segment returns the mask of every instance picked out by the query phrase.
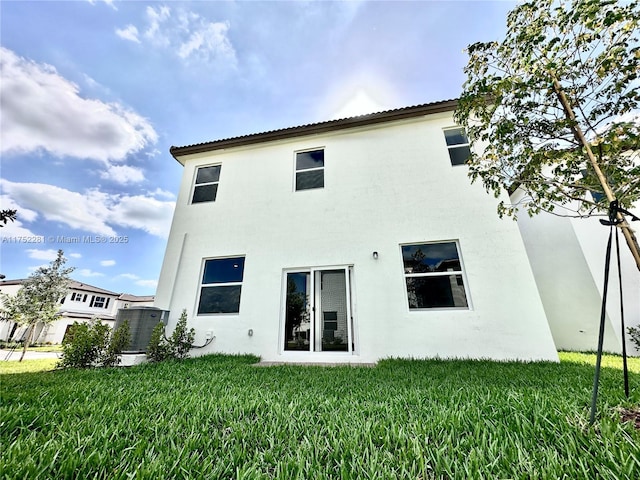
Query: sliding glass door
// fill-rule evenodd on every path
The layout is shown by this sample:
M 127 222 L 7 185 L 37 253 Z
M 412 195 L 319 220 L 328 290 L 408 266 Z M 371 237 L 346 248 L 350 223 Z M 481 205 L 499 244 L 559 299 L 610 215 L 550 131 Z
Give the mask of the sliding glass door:
M 341 352 L 352 352 L 353 343 L 350 284 L 350 267 L 328 269 L 314 269 L 286 273 L 286 287 L 284 339 L 284 351 Z

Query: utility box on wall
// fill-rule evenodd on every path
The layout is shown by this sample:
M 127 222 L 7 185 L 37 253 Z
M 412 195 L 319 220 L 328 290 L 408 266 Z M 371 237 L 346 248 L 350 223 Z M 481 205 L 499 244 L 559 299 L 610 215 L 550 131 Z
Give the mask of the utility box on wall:
M 168 319 L 169 311 L 163 310 L 153 307 L 132 307 L 125 309 L 119 309 L 116 318 L 114 329 L 118 328 L 125 320 L 128 320 L 131 339 L 129 346 L 123 353 L 146 353 L 153 330 L 158 323 L 162 323 L 166 326 Z

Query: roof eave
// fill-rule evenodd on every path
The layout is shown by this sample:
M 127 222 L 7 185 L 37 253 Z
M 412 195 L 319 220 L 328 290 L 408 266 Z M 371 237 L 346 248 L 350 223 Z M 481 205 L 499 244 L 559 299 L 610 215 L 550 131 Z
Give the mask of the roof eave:
M 403 108 L 365 115 L 282 129 L 219 140 L 198 144 L 179 147 L 174 146 L 170 147 L 170 153 L 180 164 L 185 165 L 180 157 L 223 149 L 280 140 L 308 135 L 317 134 L 399 120 L 455 110 L 458 103 L 457 99 L 453 99 L 410 107 Z

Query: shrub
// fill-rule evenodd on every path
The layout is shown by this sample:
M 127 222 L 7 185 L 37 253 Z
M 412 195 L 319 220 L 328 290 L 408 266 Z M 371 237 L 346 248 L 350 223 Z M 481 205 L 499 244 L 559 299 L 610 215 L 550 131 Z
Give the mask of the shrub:
M 171 357 L 168 343 L 164 337 L 164 327 L 163 323 L 158 323 L 154 328 L 148 346 L 146 355 L 148 359 L 154 362 L 159 362 Z
M 187 331 L 187 316 L 186 309 L 184 309 L 169 340 L 173 357 L 179 359 L 183 359 L 187 357 L 192 347 L 195 336 L 195 330 L 192 328 Z
M 638 327 L 628 327 L 627 330 L 628 333 L 633 344 L 634 343 L 635 344 L 635 348 L 640 351 L 640 328 Z
M 127 320 L 112 333 L 110 327 L 95 318 L 86 323 L 73 322 L 62 344 L 62 358 L 58 365 L 63 368 L 87 368 L 97 366 L 116 366 L 120 360 L 119 356 L 123 350 L 130 342 L 129 324 Z
M 113 331 L 111 338 L 106 348 L 102 353 L 101 362 L 103 366 L 117 366 L 120 362 L 120 356 L 123 350 L 129 346 L 131 339 L 129 320 L 126 320 Z
M 62 358 L 58 366 L 64 368 L 87 368 L 98 364 L 102 351 L 107 348 L 110 330 L 108 326 L 95 318 L 86 323 L 82 323 L 74 322 L 69 329 L 68 334 L 63 342 L 62 349 L 63 349 Z
M 186 309 L 184 309 L 170 338 L 166 339 L 164 326 L 161 322 L 157 324 L 152 333 L 147 352 L 147 357 L 152 361 L 159 362 L 169 358 L 182 359 L 187 357 L 192 347 L 195 336 L 195 329 L 187 329 L 187 316 Z

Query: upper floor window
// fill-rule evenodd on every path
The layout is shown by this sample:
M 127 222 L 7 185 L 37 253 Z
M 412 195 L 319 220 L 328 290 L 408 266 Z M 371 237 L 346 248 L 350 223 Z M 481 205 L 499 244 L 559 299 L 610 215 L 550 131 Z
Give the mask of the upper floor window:
M 442 308 L 460 307 L 468 308 L 467 296 L 464 283 L 462 266 L 458 249 L 457 242 L 444 242 L 407 245 L 402 245 L 402 253 L 409 309 Z
M 70 299 L 71 301 L 82 302 L 86 301 L 87 297 L 87 296 L 85 293 L 84 295 L 80 293 L 74 292 L 71 295 Z
M 196 175 L 192 199 L 192 203 L 198 203 L 215 201 L 217 193 L 220 174 L 221 169 L 221 165 L 213 165 L 215 166 L 198 167 Z
M 470 150 L 469 141 L 464 129 L 461 127 L 452 127 L 444 130 L 445 139 L 447 144 L 450 158 L 452 165 L 461 165 L 466 163 L 470 156 Z
M 109 304 L 109 298 L 102 296 L 93 296 L 90 305 L 90 307 L 101 308 L 107 308 Z
M 324 149 L 299 152 L 296 153 L 295 178 L 295 191 L 310 189 L 324 188 Z
M 227 313 L 238 313 L 239 309 L 245 258 L 243 257 L 235 257 L 231 258 L 210 259 L 205 262 L 200 291 L 200 297 L 198 305 L 198 314 Z

